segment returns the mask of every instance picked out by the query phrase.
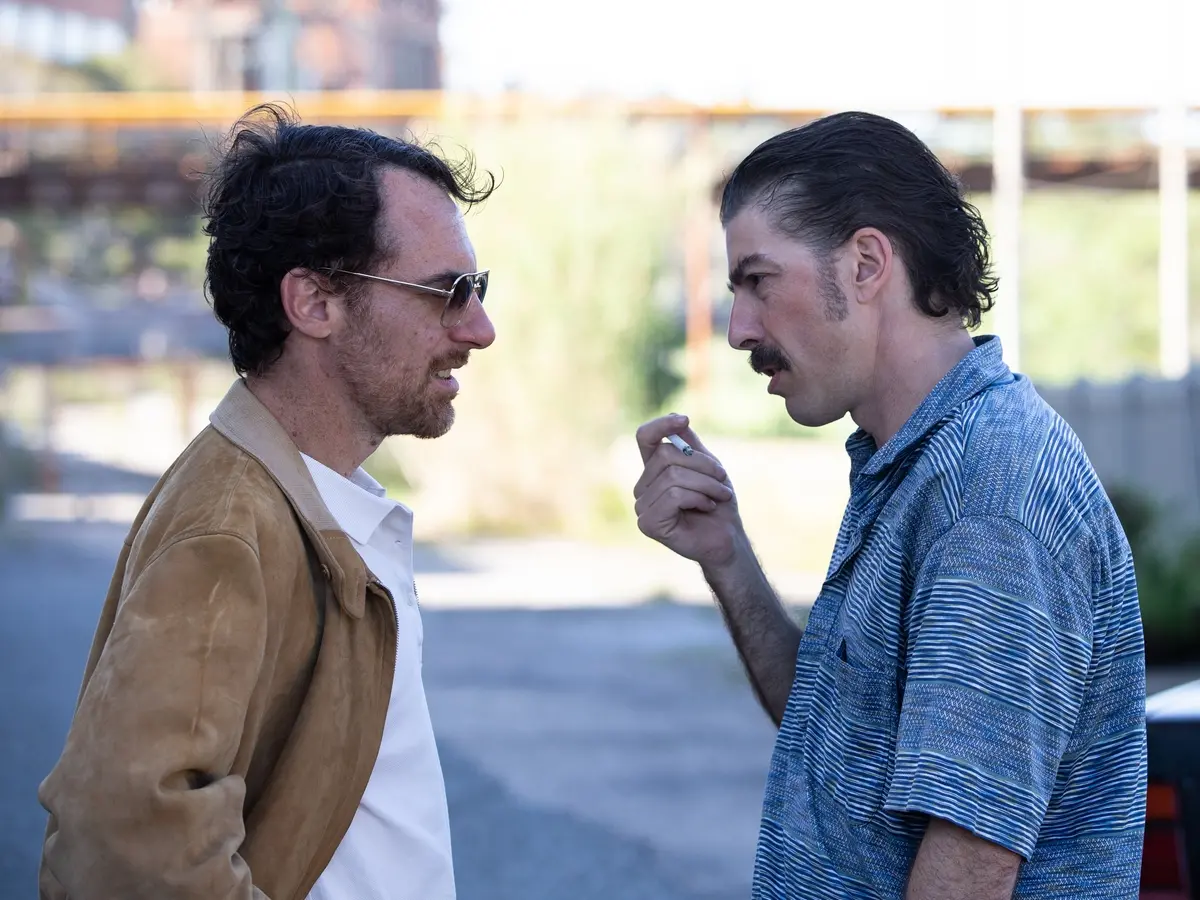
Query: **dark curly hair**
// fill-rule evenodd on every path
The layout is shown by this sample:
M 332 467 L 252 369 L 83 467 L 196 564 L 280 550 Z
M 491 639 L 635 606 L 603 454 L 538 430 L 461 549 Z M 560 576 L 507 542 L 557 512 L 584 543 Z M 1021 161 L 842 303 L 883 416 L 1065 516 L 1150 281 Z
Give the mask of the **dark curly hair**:
M 978 327 L 982 313 L 992 308 L 997 284 L 989 258 L 987 229 L 977 209 L 964 199 L 959 182 L 912 132 L 890 119 L 862 112 L 846 112 L 827 116 L 767 139 L 738 165 L 723 187 L 720 214 L 723 225 L 753 202 L 774 216 L 777 228 L 826 256 L 864 227 L 876 227 L 892 240 L 911 280 L 918 309 L 932 317 L 956 314 L 968 328 Z
M 205 290 L 218 320 L 227 328 L 232 365 L 240 375 L 265 373 L 281 354 L 291 326 L 282 307 L 279 287 L 285 274 L 296 267 L 369 270 L 383 255 L 376 224 L 381 211 L 380 170 L 391 165 L 423 176 L 469 207 L 486 199 L 497 185 L 490 173 L 477 187 L 473 158 L 450 164 L 431 148 L 359 128 L 300 124 L 293 112 L 275 103 L 254 107 L 232 128 L 209 176 L 203 208 L 204 231 L 210 238 L 206 267 Z M 355 285 L 332 278 L 332 287 L 353 294 Z

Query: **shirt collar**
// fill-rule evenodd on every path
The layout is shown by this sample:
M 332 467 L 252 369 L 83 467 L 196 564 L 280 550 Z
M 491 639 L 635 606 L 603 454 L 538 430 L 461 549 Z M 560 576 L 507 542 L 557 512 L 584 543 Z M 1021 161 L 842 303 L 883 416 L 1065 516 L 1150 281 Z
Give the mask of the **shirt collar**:
M 301 454 L 310 472 L 319 492 L 341 529 L 357 543 L 365 545 L 389 514 L 404 507 L 395 501 L 387 498 L 385 489 L 361 467 L 354 471 L 350 478 L 346 478 L 311 457 Z
M 974 338 L 975 347 L 939 381 L 897 433 L 881 448 L 877 449 L 873 438 L 860 428 L 847 440 L 846 448 L 851 460 L 852 480 L 860 476 L 875 476 L 887 468 L 921 440 L 939 423 L 965 402 L 998 381 L 1012 379 L 1012 373 L 1003 361 L 1001 341 L 996 335 L 981 335 Z

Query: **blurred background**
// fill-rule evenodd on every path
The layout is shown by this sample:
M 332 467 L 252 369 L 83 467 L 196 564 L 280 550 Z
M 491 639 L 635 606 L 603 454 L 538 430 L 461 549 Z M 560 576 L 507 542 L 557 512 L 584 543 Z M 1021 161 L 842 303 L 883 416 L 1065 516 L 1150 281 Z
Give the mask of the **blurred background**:
M 1200 63 L 1189 40 L 1200 24 L 1196 3 L 1162 0 L 1105 8 L 1072 0 L 832 4 L 754 0 L 728 5 L 646 0 L 567 4 L 536 0 L 0 0 L 0 604 L 0 750 L 0 897 L 30 897 L 44 819 L 34 792 L 60 751 L 99 607 L 125 530 L 154 481 L 200 428 L 235 376 L 204 295 L 198 178 L 223 132 L 256 101 L 285 100 L 307 121 L 348 123 L 431 142 L 502 177 L 500 190 L 466 220 L 482 266 L 493 270 L 488 305 L 500 338 L 467 369 L 454 430 L 438 442 L 389 440 L 366 467 L 416 513 L 418 578 L 427 622 L 426 683 L 450 793 L 460 897 L 739 897 L 747 894 L 771 737 L 696 570 L 637 534 L 630 493 L 641 467 L 631 433 L 648 416 L 683 411 L 731 473 L 748 526 L 771 577 L 801 620 L 820 585 L 847 494 L 849 420 L 817 430 L 797 427 L 724 337 L 731 297 L 715 200 L 724 176 L 763 138 L 828 112 L 858 107 L 896 117 L 929 143 L 960 179 L 990 225 L 1002 296 L 980 330 L 1001 335 L 1010 367 L 1026 373 L 1080 435 L 1126 524 L 1138 565 L 1152 686 L 1180 682 L 1200 659 L 1200 279 Z

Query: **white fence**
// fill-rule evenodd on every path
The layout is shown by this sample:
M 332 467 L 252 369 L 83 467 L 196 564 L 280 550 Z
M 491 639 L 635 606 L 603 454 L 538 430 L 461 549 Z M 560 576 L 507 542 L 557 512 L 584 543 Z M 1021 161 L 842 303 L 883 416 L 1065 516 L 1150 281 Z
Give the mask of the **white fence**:
M 1134 488 L 1156 501 L 1171 524 L 1194 527 L 1200 526 L 1200 367 L 1194 367 L 1186 377 L 1176 380 L 1136 378 L 1117 384 L 1093 384 L 1085 381 L 1065 388 L 1039 388 L 1039 393 L 1072 427 L 1082 441 L 1095 468 L 1107 488 Z

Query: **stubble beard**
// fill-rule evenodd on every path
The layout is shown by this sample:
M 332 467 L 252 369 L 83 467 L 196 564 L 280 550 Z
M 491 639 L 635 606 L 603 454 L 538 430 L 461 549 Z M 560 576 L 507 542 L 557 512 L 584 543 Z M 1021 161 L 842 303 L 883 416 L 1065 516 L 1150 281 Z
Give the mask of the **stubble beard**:
M 454 423 L 455 414 L 451 399 L 434 395 L 432 382 L 433 371 L 456 364 L 436 365 L 423 372 L 411 372 L 398 365 L 387 365 L 388 349 L 364 316 L 335 353 L 336 372 L 348 390 L 351 400 L 374 432 L 382 438 L 403 435 L 432 440 L 446 434 Z

